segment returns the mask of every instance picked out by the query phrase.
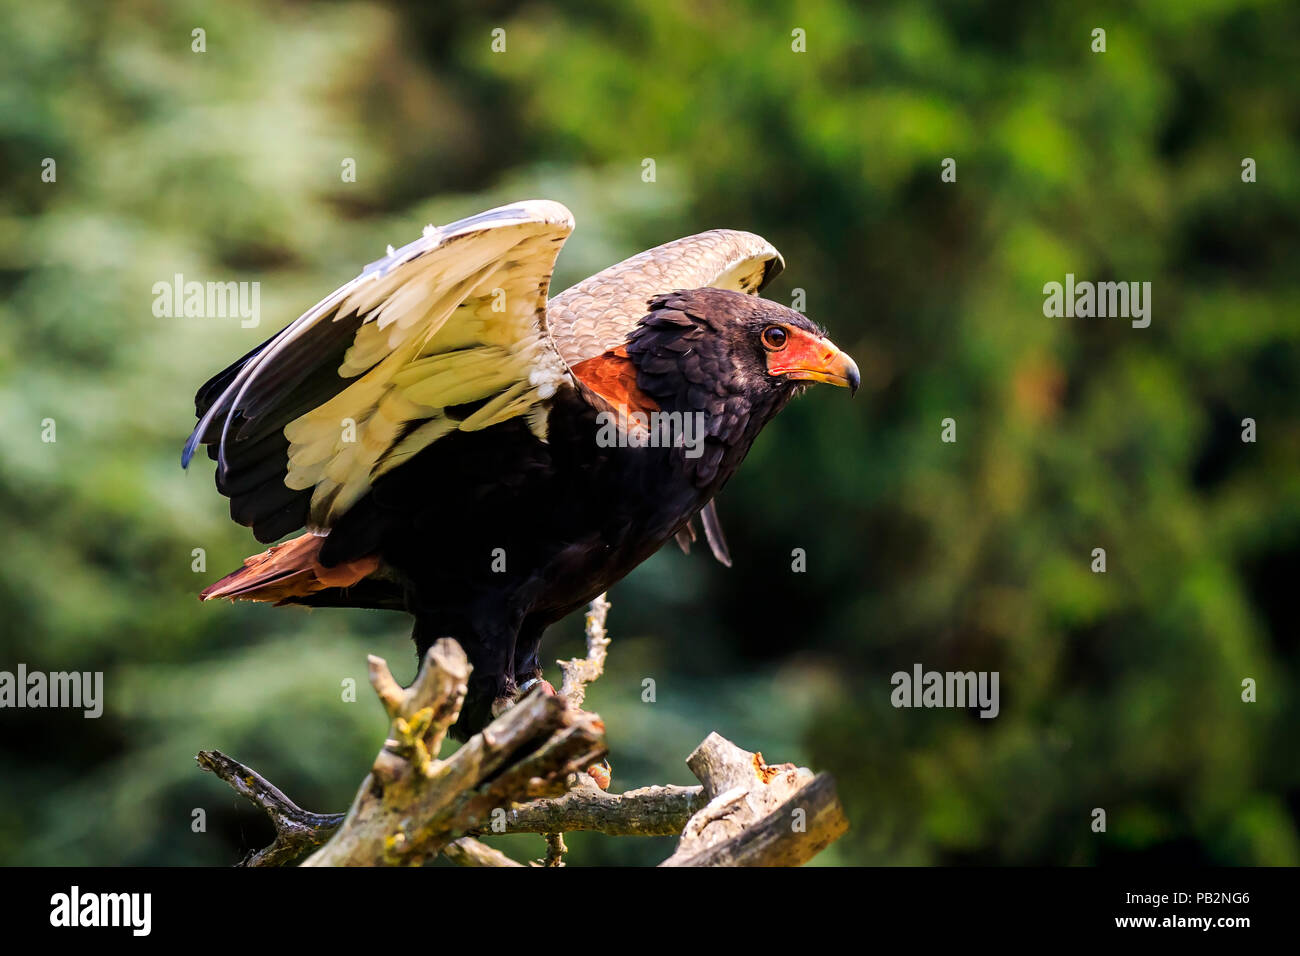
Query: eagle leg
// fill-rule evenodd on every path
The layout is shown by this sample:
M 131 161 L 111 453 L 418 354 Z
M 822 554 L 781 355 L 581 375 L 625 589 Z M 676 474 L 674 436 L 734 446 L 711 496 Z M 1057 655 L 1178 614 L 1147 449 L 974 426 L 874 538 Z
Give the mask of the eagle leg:
M 502 707 L 501 712 L 518 702 L 535 686 L 540 686 L 543 693 L 554 696 L 558 693 L 551 683 L 540 677 L 533 677 L 519 684 L 515 697 Z M 612 767 L 608 759 L 603 759 L 600 763 L 589 766 L 585 771 L 602 791 L 608 791 L 612 781 Z

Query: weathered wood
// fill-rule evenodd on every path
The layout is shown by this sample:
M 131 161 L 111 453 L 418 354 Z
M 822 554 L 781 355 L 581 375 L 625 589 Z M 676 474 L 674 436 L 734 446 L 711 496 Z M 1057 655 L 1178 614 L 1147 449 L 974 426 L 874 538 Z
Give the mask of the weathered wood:
M 433 757 L 446 729 L 454 721 L 463 700 L 469 667 L 463 651 L 454 641 L 441 640 L 428 650 L 418 679 L 398 697 L 393 694 L 387 667 L 379 658 L 371 661 L 371 680 L 392 718 L 391 734 L 337 832 L 302 865 L 412 865 L 424 862 L 463 834 L 488 827 L 493 810 L 504 810 L 517 801 L 564 793 L 566 778 L 604 755 L 603 728 L 597 716 L 572 710 L 563 699 L 534 690 L 444 761 Z
M 675 855 L 660 865 L 667 866 L 717 867 L 724 866 L 800 866 L 809 861 L 847 831 L 848 825 L 838 798 L 833 777 L 821 773 L 763 818 L 745 825 L 730 837 L 703 849 L 684 859 Z
M 443 855 L 459 865 L 470 867 L 522 867 L 523 865 L 501 852 L 471 837 L 463 837 L 448 844 L 443 849 Z
M 750 789 L 762 765 L 761 754 L 749 753 L 715 732 L 709 735 L 686 760 L 687 766 L 701 783 L 711 799 L 721 793 L 736 787 Z M 796 769 L 791 763 L 767 769 L 769 777 L 782 770 Z
M 304 811 L 261 775 L 218 751 L 201 751 L 195 756 L 199 767 L 225 780 L 235 791 L 263 809 L 269 817 L 276 831 L 275 840 L 270 846 L 248 854 L 238 865 L 247 867 L 280 866 L 291 862 L 307 851 L 323 845 L 342 822 L 344 814 L 323 814 Z
M 654 786 L 612 795 L 580 777 L 580 783 L 560 797 L 521 804 L 508 811 L 505 818 L 505 833 L 540 833 L 582 831 L 597 831 L 608 835 L 667 836 L 680 834 L 690 817 L 708 802 L 702 787 Z
M 439 853 L 465 866 L 519 866 L 523 865 L 474 838 L 474 834 L 541 833 L 547 840 L 547 858 L 532 865 L 563 866 L 564 831 L 589 830 L 614 835 L 682 835 L 677 848 L 664 866 L 742 866 L 801 865 L 847 830 L 832 778 L 789 764 L 771 765 L 713 732 L 686 760 L 700 787 L 654 786 L 614 795 L 599 788 L 585 771 L 606 753 L 599 717 L 581 710 L 588 684 L 602 675 L 609 641 L 605 625 L 609 605 L 602 595 L 593 602 L 586 621 L 587 657 L 559 663 L 565 677 L 558 695 L 535 689 L 445 760 L 438 760 L 439 749 L 463 702 L 470 668 L 462 650 L 453 640 L 440 641 L 430 648 L 412 687 L 402 689 L 380 657 L 369 658 L 370 680 L 391 721 L 390 734 L 346 815 L 305 812 L 255 771 L 214 750 L 199 753 L 198 762 L 268 813 L 277 832 L 274 844 L 245 858 L 241 866 L 281 866 L 316 848 L 304 865 L 415 865 Z
M 534 861 L 533 866 L 554 867 L 564 867 L 564 856 L 568 849 L 563 839 L 563 833 L 557 832 L 543 834 L 547 844 L 547 854 L 541 861 Z
M 748 752 L 713 732 L 688 759 L 687 764 L 700 781 L 709 802 L 689 820 L 674 853 L 661 866 L 791 866 L 805 863 L 846 831 L 848 826 L 830 775 L 813 776 L 812 771 L 789 764 L 767 765 L 760 754 Z
M 495 819 L 488 835 L 528 833 L 535 834 L 588 831 L 617 836 L 678 836 L 691 816 L 708 802 L 702 787 L 651 786 L 619 794 L 606 793 L 580 773 L 573 788 L 561 796 L 518 803 L 506 811 L 499 830 Z M 205 751 L 199 754 L 199 766 L 214 773 L 266 812 L 278 829 L 275 844 L 250 854 L 240 866 L 281 866 L 326 843 L 345 818 L 343 813 L 321 814 L 302 810 L 259 773 L 223 754 Z M 442 852 L 450 859 L 465 866 L 522 865 L 515 862 L 493 862 L 482 854 L 487 850 L 505 860 L 510 858 L 469 837 L 450 842 Z
M 576 709 L 580 709 L 584 703 L 587 686 L 603 674 L 608 646 L 611 642 L 607 635 L 606 626 L 607 615 L 611 606 L 602 593 L 591 602 L 585 621 L 585 630 L 587 654 L 585 658 L 576 658 L 557 662 L 562 671 L 562 682 L 558 693 Z

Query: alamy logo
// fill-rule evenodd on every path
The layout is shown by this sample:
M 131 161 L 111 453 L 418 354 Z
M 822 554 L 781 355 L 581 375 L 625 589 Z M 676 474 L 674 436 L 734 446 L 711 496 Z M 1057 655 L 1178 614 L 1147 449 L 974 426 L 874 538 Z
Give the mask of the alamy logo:
M 893 674 L 890 680 L 895 689 L 891 692 L 891 704 L 896 708 L 924 707 L 929 708 L 980 708 L 980 718 L 995 718 L 1000 711 L 999 696 L 999 672 L 950 672 L 924 671 L 922 664 L 916 663 L 911 673 L 900 671 Z
M 686 458 L 694 459 L 702 456 L 705 434 L 705 416 L 703 412 L 677 412 L 655 411 L 651 412 L 631 411 L 621 404 L 615 412 L 601 412 L 596 416 L 599 429 L 596 437 L 597 445 L 603 448 L 682 447 Z
M 260 282 L 186 282 L 182 274 L 176 273 L 172 282 L 160 281 L 151 286 L 154 299 L 152 308 L 153 316 L 161 318 L 240 318 L 242 328 L 254 328 L 260 323 Z
M 1044 301 L 1043 314 L 1049 317 L 1113 317 L 1130 318 L 1133 328 L 1147 328 L 1151 321 L 1151 282 L 1101 282 L 1081 281 L 1076 283 L 1074 275 L 1067 273 L 1064 284 L 1052 281 L 1043 286 Z
M 17 672 L 0 671 L 0 708 L 82 708 L 86 718 L 99 718 L 103 711 L 103 700 L 102 696 L 103 672 L 52 672 L 28 671 L 25 663 L 18 663 Z
M 78 886 L 73 885 L 68 893 L 56 893 L 51 898 L 50 925 L 56 927 L 130 927 L 134 936 L 148 936 L 151 931 L 151 893 L 81 893 Z

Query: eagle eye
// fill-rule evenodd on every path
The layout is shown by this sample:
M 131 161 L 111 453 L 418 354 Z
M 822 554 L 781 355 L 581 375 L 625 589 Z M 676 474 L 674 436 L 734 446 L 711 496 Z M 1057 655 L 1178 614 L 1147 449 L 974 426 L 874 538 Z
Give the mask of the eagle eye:
M 761 338 L 764 346 L 771 351 L 778 351 L 782 349 L 786 346 L 788 339 L 788 333 L 784 327 L 777 325 L 766 327 L 763 332 Z

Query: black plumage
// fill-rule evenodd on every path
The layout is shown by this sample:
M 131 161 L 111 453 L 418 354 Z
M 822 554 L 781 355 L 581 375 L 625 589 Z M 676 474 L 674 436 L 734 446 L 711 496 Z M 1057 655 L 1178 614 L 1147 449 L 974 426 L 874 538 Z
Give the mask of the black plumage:
M 207 590 L 203 595 L 310 605 L 401 609 L 414 616 L 417 651 L 448 635 L 461 641 L 474 667 L 457 734 L 476 732 L 529 679 L 542 676 L 539 644 L 546 628 L 608 589 L 676 535 L 685 545 L 693 536 L 692 520 L 699 514 L 711 549 L 724 563 L 731 562 L 712 501 L 741 463 L 761 429 L 809 379 L 857 387 L 857 369 L 803 315 L 752 295 L 708 287 L 653 296 L 631 328 L 602 353 L 562 367 L 553 389 L 539 389 L 527 408 L 480 428 L 457 427 L 527 386 L 492 384 L 484 396 L 439 407 L 382 434 L 390 444 L 356 466 L 351 458 L 333 457 L 317 483 L 356 479 L 364 491 L 339 512 L 320 511 L 311 488 L 288 488 L 296 448 L 283 429 L 347 388 L 337 372 L 364 320 L 351 316 L 309 325 L 289 350 L 280 334 L 204 384 L 195 401 L 201 419 L 185 455 L 204 442 L 218 462 L 217 485 L 231 500 L 231 515 L 266 542 L 313 524 L 319 534 L 296 539 L 260 556 Z M 700 445 L 602 441 L 611 414 L 694 415 L 703 425 Z M 424 345 L 404 368 L 448 368 L 483 357 Z M 437 437 L 389 469 L 375 463 L 430 422 L 444 422 Z M 269 366 L 267 376 L 239 374 L 265 350 L 278 350 L 286 359 Z M 536 383 L 541 373 L 522 369 L 520 382 Z M 465 391 L 452 373 L 446 395 Z M 387 427 L 376 399 L 375 428 Z

